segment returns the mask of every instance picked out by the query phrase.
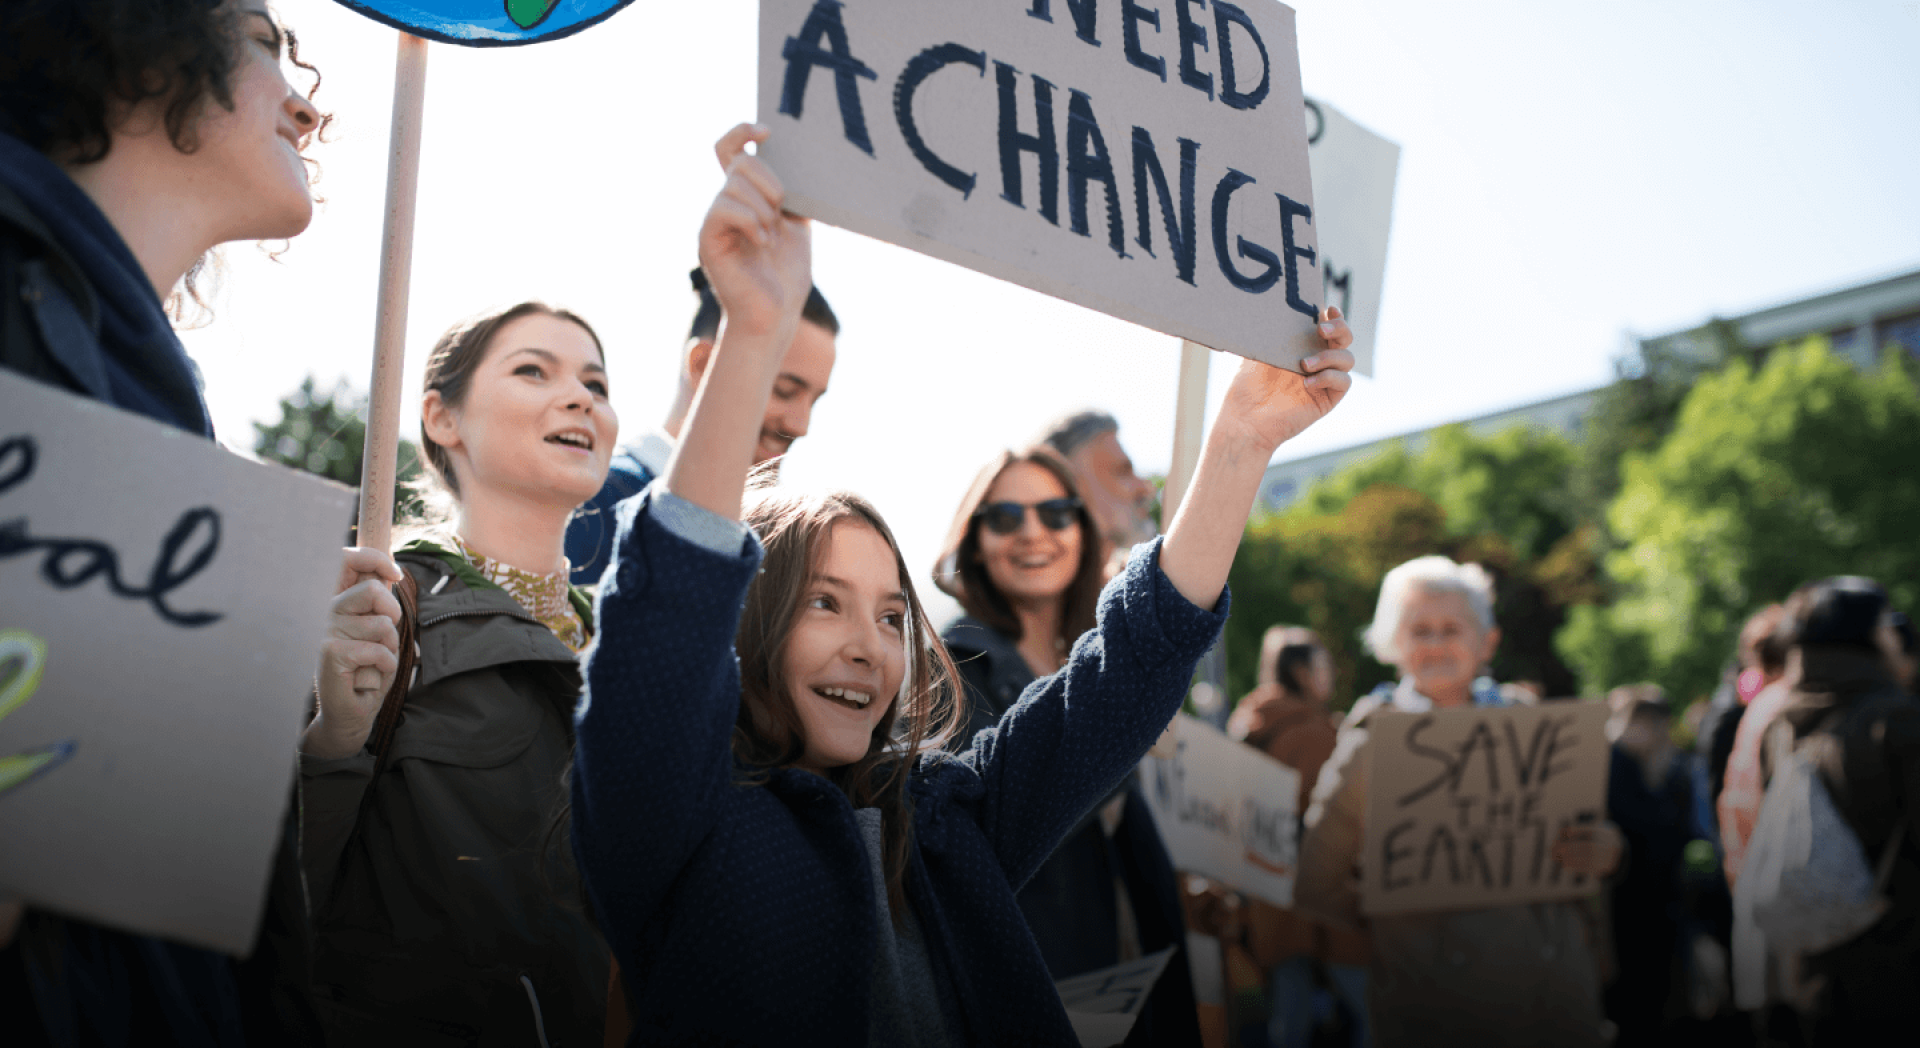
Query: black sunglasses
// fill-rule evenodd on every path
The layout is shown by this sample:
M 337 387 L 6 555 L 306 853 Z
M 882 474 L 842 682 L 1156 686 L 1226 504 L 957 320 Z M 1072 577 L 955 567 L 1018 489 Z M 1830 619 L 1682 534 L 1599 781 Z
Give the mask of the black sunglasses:
M 988 530 L 1000 535 L 1010 535 L 1021 529 L 1029 505 L 1017 502 L 1007 501 L 985 504 L 973 514 L 974 518 L 980 520 Z M 1057 498 L 1031 504 L 1042 525 L 1051 530 L 1058 531 L 1067 529 L 1076 523 L 1077 513 L 1083 504 L 1076 498 Z

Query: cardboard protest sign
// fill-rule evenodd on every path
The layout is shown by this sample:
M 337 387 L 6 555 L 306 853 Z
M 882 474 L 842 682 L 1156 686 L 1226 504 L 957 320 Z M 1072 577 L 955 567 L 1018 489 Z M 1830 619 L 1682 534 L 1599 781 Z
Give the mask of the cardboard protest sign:
M 338 0 L 340 4 L 385 24 L 426 39 L 469 46 L 512 46 L 566 37 L 596 24 L 627 6 L 633 0 Z
M 1298 843 L 1297 799 L 1299 774 L 1246 744 L 1236 742 L 1203 721 L 1183 714 L 1173 721 L 1171 746 L 1159 745 L 1140 764 L 1142 792 L 1177 869 L 1198 874 L 1282 907 L 1290 906 Z
M 1083 1048 L 1106 1048 L 1124 1041 L 1150 993 L 1171 960 L 1174 947 L 1168 947 L 1137 960 L 1058 981 L 1056 985 Z
M 1307 99 L 1305 105 L 1320 260 L 1324 283 L 1323 302 L 1340 308 L 1352 330 L 1356 373 L 1373 375 L 1373 356 L 1391 223 L 1400 147 L 1357 124 L 1323 100 Z
M 774 130 L 761 153 L 786 187 L 790 210 L 913 249 L 1204 345 L 1288 367 L 1319 348 L 1314 323 L 1322 282 L 1317 275 L 1317 228 L 1304 129 L 1293 11 L 1274 0 L 1003 0 L 965 4 L 941 0 L 762 0 L 758 118 Z
M 1595 890 L 1591 879 L 1565 871 L 1551 856 L 1551 847 L 1565 826 L 1603 818 L 1610 749 L 1604 731 L 1607 709 L 1597 704 L 1566 702 L 1531 706 L 1460 708 L 1419 714 L 1384 710 L 1371 715 L 1366 843 L 1362 863 L 1362 910 L 1373 915 L 1464 909 L 1581 897 Z
M 127 929 L 238 953 L 250 950 L 288 797 L 296 750 L 353 502 L 350 490 L 285 469 L 249 462 L 197 437 L 0 371 L 0 843 L 0 894 Z

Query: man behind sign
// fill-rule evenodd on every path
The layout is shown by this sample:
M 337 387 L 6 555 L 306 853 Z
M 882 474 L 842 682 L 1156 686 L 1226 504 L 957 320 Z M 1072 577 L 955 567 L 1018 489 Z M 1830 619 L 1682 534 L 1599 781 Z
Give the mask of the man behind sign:
M 580 510 L 568 527 L 565 551 L 571 567 L 570 583 L 580 586 L 596 586 L 610 559 L 613 534 L 613 507 L 621 500 L 637 494 L 665 470 L 709 362 L 724 316 L 703 271 L 696 268 L 690 275 L 699 304 L 682 353 L 676 398 L 661 426 L 642 435 L 637 442 L 617 448 L 604 488 Z M 781 363 L 781 373 L 768 400 L 754 454 L 756 465 L 779 457 L 809 431 L 812 408 L 826 392 L 835 360 L 839 321 L 817 286 L 809 291 L 798 330 Z

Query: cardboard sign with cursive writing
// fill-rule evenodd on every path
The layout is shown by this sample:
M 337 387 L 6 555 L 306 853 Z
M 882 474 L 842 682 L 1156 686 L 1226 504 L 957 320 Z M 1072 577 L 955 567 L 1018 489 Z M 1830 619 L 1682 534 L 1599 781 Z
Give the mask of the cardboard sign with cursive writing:
M 1551 857 L 1552 846 L 1565 826 L 1603 819 L 1610 749 L 1604 731 L 1607 709 L 1595 703 L 1558 702 L 1532 706 L 1459 708 L 1419 713 L 1380 710 L 1368 718 L 1371 748 L 1361 909 L 1372 915 L 1453 910 L 1582 897 L 1597 889 L 1592 879 L 1567 872 Z
M 1202 720 L 1182 714 L 1169 727 L 1170 740 L 1165 739 L 1140 763 L 1141 790 L 1177 869 L 1198 874 L 1281 907 L 1290 906 L 1298 845 L 1298 773 L 1256 749 L 1232 740 Z
M 244 955 L 251 948 L 294 769 L 295 752 L 351 513 L 351 491 L 283 468 L 250 462 L 194 436 L 0 371 L 0 843 L 0 895 L 115 926 Z

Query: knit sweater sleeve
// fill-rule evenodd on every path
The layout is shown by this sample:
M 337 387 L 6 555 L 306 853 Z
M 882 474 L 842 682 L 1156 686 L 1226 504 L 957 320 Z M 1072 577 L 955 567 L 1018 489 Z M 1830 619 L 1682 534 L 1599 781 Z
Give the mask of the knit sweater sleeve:
M 576 716 L 572 838 L 594 905 L 610 937 L 644 924 L 719 815 L 733 776 L 730 738 L 741 694 L 734 641 L 744 597 L 763 554 L 757 539 L 736 524 L 729 552 L 714 540 L 730 522 L 706 513 L 668 495 L 656 486 L 617 507 L 614 557 L 599 590 L 597 617 L 601 630 L 586 659 L 586 691 Z
M 1226 618 L 1229 600 L 1224 592 L 1213 611 L 1200 608 L 1183 597 L 1159 568 L 1159 541 L 1133 555 L 1126 570 L 1108 585 L 1101 597 L 1096 628 L 1080 638 L 1061 672 L 1034 681 L 995 727 L 980 732 L 963 760 L 975 768 L 986 788 L 979 818 L 1009 880 L 1016 888 L 1024 884 L 1077 821 L 1126 777 L 1180 709 L 1199 659 L 1216 639 Z

